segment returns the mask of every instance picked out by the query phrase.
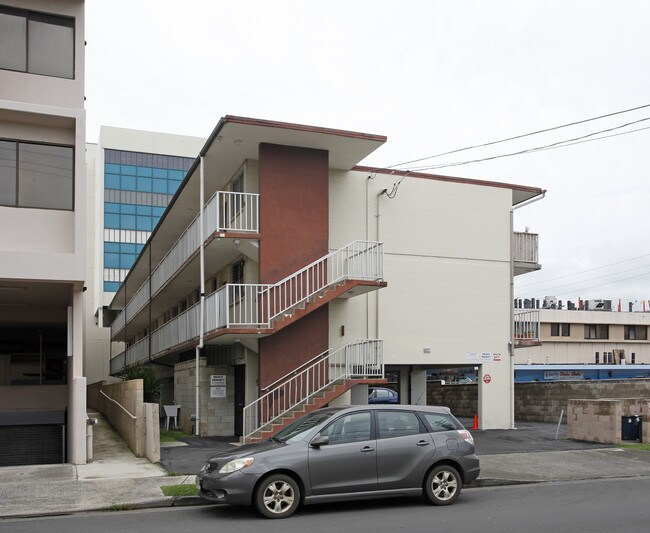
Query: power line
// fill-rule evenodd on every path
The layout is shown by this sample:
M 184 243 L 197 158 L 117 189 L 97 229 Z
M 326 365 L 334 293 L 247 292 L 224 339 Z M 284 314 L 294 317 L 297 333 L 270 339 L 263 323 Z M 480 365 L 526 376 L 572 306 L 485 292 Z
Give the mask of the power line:
M 570 143 L 591 137 L 601 133 L 605 133 L 626 127 L 631 125 L 650 120 L 650 117 L 641 119 L 617 126 L 594 132 L 581 136 L 570 139 L 567 139 L 546 145 L 504 154 L 492 156 L 471 160 L 421 167 L 414 167 L 406 169 L 412 172 L 437 169 L 464 165 L 492 160 L 535 152 L 553 148 L 563 147 L 566 143 Z
M 497 144 L 527 137 L 556 130 L 581 124 L 614 116 L 639 110 L 650 107 L 650 103 L 636 107 L 610 113 L 586 119 L 556 126 L 503 139 L 470 146 L 441 153 L 385 167 L 385 169 L 389 169 L 408 165 L 422 161 L 473 149 Z
M 580 271 L 570 274 L 568 274 L 554 278 L 522 285 L 518 288 L 523 288 L 546 283 L 589 272 L 629 262 L 648 257 L 650 257 L 650 254 L 645 254 L 643 255 L 624 260 Z
M 582 288 L 572 290 L 571 293 L 581 292 L 592 289 L 602 287 L 602 286 L 614 284 L 620 282 L 645 276 L 649 273 L 647 272 L 640 274 L 608 282 L 588 287 L 580 287 Z M 557 295 L 560 296 L 564 294 L 568 294 L 568 292 L 564 292 Z
M 591 278 L 584 279 L 563 285 L 561 285 L 544 289 L 538 289 L 538 290 L 543 290 L 546 292 L 556 292 L 556 289 L 560 289 L 573 286 L 574 285 L 586 282 L 604 278 L 615 275 L 622 274 L 633 271 L 642 269 L 646 269 L 650 268 L 650 265 L 642 265 L 642 266 L 634 268 L 611 273 L 598 276 Z M 650 271 L 646 271 L 639 275 L 650 274 Z M 606 284 L 614 283 L 619 280 L 615 280 L 610 282 L 604 283 Z

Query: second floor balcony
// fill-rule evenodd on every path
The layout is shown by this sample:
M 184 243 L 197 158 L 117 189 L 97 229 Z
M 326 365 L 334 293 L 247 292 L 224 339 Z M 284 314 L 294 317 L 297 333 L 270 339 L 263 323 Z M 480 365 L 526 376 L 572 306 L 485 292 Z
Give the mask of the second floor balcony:
M 513 250 L 512 250 L 514 265 L 514 274 L 515 276 L 542 269 L 538 261 L 538 234 L 523 232 L 515 232 L 513 235 Z

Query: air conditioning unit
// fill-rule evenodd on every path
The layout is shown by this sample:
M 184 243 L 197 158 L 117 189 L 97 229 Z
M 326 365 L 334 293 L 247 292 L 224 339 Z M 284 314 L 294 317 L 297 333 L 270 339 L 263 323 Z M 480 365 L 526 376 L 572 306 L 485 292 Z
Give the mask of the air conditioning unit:
M 612 300 L 593 299 L 591 300 L 586 300 L 585 302 L 587 310 L 592 311 L 611 311 L 612 307 Z

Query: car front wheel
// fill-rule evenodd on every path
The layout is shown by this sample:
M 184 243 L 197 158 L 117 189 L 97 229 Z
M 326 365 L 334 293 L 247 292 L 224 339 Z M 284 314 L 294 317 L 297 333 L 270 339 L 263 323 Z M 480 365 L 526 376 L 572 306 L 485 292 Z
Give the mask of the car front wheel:
M 256 490 L 254 500 L 257 511 L 264 516 L 268 518 L 285 518 L 290 516 L 297 508 L 300 502 L 300 490 L 294 479 L 286 475 L 279 474 L 269 476 L 262 481 Z
M 440 465 L 432 470 L 426 478 L 425 487 L 426 498 L 435 505 L 449 505 L 454 503 L 460 494 L 462 483 L 459 473 L 456 469 L 448 465 Z

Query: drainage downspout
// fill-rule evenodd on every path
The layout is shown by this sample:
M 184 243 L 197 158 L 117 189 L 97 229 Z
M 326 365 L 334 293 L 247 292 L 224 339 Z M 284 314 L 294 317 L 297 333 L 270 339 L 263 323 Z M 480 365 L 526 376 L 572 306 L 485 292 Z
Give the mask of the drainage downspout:
M 512 207 L 510 211 L 510 239 L 511 241 L 510 252 L 510 329 L 508 346 L 509 348 L 510 374 L 510 429 L 516 429 L 515 424 L 515 410 L 514 355 L 515 346 L 514 343 L 514 211 L 519 208 L 528 205 L 544 198 L 547 190 L 543 190 L 541 195 L 531 198 Z
M 205 295 L 204 291 L 205 287 L 205 268 L 204 245 L 205 240 L 204 231 L 204 182 L 205 178 L 204 173 L 204 157 L 201 155 L 200 163 L 199 226 L 199 239 L 200 243 L 199 248 L 200 276 L 200 304 L 199 327 L 199 342 L 196 348 L 195 361 L 195 418 L 195 434 L 199 437 L 200 415 L 200 354 L 204 344 L 204 315 Z

